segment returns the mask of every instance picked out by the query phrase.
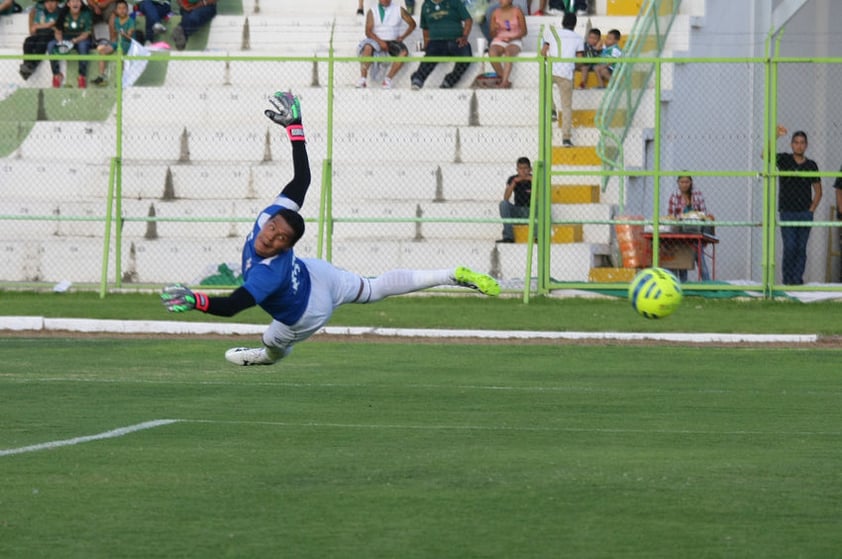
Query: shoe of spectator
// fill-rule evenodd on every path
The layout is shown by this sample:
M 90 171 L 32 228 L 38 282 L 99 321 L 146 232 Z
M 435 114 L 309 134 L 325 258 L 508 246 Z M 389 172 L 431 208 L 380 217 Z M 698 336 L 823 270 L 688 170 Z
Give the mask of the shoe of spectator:
M 21 76 L 24 80 L 28 80 L 31 76 L 34 71 L 34 69 L 26 63 L 22 63 L 19 68 L 19 72 Z
M 543 11 L 539 10 L 534 11 L 531 15 L 538 16 L 543 16 L 545 15 Z
M 451 89 L 453 86 L 449 83 L 447 81 L 443 81 L 440 86 L 441 89 Z
M 575 147 L 570 139 L 564 139 L 562 143 L 563 147 L 568 148 Z
M 577 16 L 582 17 L 589 15 L 587 10 L 578 10 L 577 15 Z
M 164 25 L 159 22 L 153 25 L 153 29 L 154 33 L 165 33 L 167 29 Z
M 84 76 L 79 75 L 77 79 L 77 84 L 80 89 L 85 89 L 87 86 L 87 81 L 85 76 Z
M 53 88 L 60 88 L 62 84 L 63 80 L 63 75 L 61 74 L 55 74 L 53 75 L 52 84 Z
M 366 78 L 360 77 L 357 82 L 356 86 L 354 87 L 359 88 L 366 88 L 367 86 L 367 82 Z
M 364 10 L 362 9 L 357 9 L 356 14 L 357 15 L 364 15 Z
M 382 88 L 385 89 L 392 89 L 392 82 L 391 78 L 387 77 L 383 80 L 382 84 Z
M 102 76 L 101 75 L 92 80 L 92 84 L 98 87 L 101 87 L 106 85 L 107 84 L 106 79 Z
M 187 42 L 187 38 L 181 25 L 177 25 L 172 32 L 172 38 L 174 43 L 177 50 L 184 50 Z
M 507 238 L 503 238 L 495 241 L 497 243 L 514 243 L 514 239 Z
M 565 11 L 551 8 L 548 8 L 545 13 L 545 15 L 556 16 L 563 15 Z
M 554 109 L 551 114 L 551 118 L 553 121 L 557 121 L 558 119 L 558 115 L 556 110 Z
M 423 86 L 424 85 L 420 82 L 414 81 L 411 84 L 411 89 L 414 90 L 420 90 Z

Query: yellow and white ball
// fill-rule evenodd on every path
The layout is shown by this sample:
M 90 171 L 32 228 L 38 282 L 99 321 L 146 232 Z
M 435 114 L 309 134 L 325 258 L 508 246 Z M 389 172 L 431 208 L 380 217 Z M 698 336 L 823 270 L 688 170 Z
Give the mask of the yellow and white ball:
M 648 268 L 639 272 L 630 285 L 628 293 L 629 299 L 634 309 L 645 318 L 654 319 L 667 317 L 675 311 L 681 303 L 683 295 L 679 281 L 673 274 L 663 268 Z

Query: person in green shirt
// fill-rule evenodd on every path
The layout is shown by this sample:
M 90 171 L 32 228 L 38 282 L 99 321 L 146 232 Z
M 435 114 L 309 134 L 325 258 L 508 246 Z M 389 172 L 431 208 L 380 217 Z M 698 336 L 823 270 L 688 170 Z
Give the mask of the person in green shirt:
M 82 0 L 68 0 L 65 8 L 61 11 L 55 27 L 54 39 L 47 45 L 47 51 L 52 54 L 57 53 L 66 54 L 75 49 L 81 55 L 87 55 L 90 51 L 93 26 L 92 12 L 82 6 Z M 61 87 L 64 80 L 59 59 L 54 59 L 50 61 L 53 77 L 53 88 Z M 83 89 L 87 87 L 87 77 L 88 62 L 83 59 L 78 61 L 78 87 Z
M 58 0 L 45 0 L 42 4 L 38 4 L 29 13 L 29 27 L 30 35 L 23 41 L 23 54 L 46 54 L 48 44 L 54 37 L 54 30 L 59 14 Z M 19 73 L 25 81 L 35 72 L 40 64 L 40 60 L 26 60 L 19 66 Z
M 421 8 L 420 24 L 423 34 L 425 57 L 471 57 L 472 53 L 469 37 L 472 28 L 473 20 L 461 0 L 426 0 Z M 437 65 L 437 62 L 422 62 L 411 77 L 412 90 L 419 90 Z M 470 66 L 470 62 L 457 62 L 450 73 L 446 75 L 440 87 L 446 89 L 454 87 L 459 81 Z

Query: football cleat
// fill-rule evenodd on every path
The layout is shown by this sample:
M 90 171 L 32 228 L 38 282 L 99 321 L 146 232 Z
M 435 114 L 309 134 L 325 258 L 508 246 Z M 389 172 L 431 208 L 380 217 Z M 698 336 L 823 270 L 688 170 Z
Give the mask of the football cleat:
M 466 267 L 461 266 L 456 268 L 453 278 L 458 285 L 476 290 L 488 296 L 498 296 L 500 292 L 500 285 L 495 279 L 488 275 L 476 272 Z
M 234 364 L 242 366 L 259 365 L 270 365 L 276 362 L 267 355 L 265 348 L 252 348 L 238 347 L 227 350 L 225 354 L 225 359 Z

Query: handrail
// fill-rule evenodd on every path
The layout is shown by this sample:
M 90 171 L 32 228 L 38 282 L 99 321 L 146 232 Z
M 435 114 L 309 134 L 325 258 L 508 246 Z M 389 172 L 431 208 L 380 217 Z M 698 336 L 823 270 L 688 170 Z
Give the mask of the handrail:
M 609 83 L 595 117 L 595 125 L 600 132 L 597 147 L 597 154 L 603 162 L 603 170 L 624 169 L 623 143 L 630 129 L 635 114 L 655 70 L 655 62 L 643 63 L 643 72 L 639 68 L 642 64 L 617 62 L 617 69 Z M 670 29 L 681 4 L 681 0 L 645 0 L 631 31 L 622 58 L 639 58 L 643 55 L 658 58 L 661 54 Z M 610 176 L 605 174 L 602 178 L 602 191 L 606 189 Z M 667 21 L 661 22 L 662 17 Z M 609 141 L 614 144 L 609 146 Z M 620 174 L 621 184 L 623 179 Z

